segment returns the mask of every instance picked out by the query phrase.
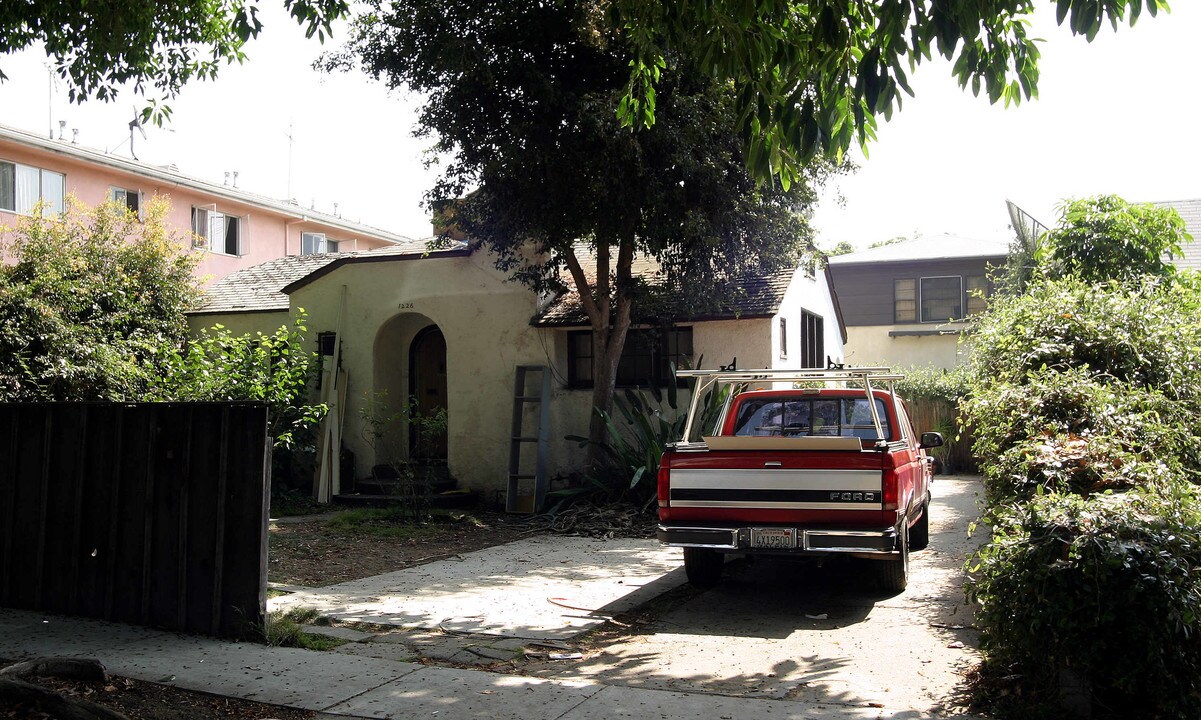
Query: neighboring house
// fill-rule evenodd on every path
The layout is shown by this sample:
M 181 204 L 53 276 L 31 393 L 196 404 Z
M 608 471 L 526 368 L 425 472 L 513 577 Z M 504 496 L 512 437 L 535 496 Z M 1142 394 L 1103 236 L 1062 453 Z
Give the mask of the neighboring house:
M 1182 246 L 1182 257 L 1174 258 L 1174 262 L 1177 268 L 1197 271 L 1201 271 L 1201 199 L 1156 202 L 1152 204 L 1162 207 L 1168 207 L 1176 210 L 1185 223 L 1187 232 L 1193 237 L 1192 241 Z
M 959 339 L 971 326 L 964 319 L 984 309 L 991 290 L 988 278 L 989 269 L 1004 263 L 1010 244 L 1003 240 L 974 240 L 945 234 L 907 240 L 871 249 L 829 258 L 829 265 L 847 328 L 846 359 L 856 365 L 882 364 L 894 367 L 927 366 L 949 369 L 960 363 L 964 355 Z
M 516 369 L 520 365 L 549 366 L 553 376 L 549 420 L 548 477 L 579 468 L 584 452 L 565 435 L 587 435 L 591 406 L 592 344 L 573 294 L 540 302 L 534 293 L 495 268 L 491 254 L 461 245 L 428 253 L 421 242 L 378 251 L 309 258 L 284 258 L 233 274 L 210 287 L 208 303 L 190 317 L 194 329 L 218 323 L 240 331 L 277 329 L 299 308 L 306 310 L 313 349 L 320 347 L 327 368 L 334 343 L 328 333 L 341 332 L 340 349 L 346 400 L 341 412 L 343 444 L 354 453 L 359 478 L 376 465 L 399 460 L 409 454 L 407 431 L 393 427 L 381 434 L 379 420 L 396 414 L 411 397 L 423 411 L 444 406 L 448 422 L 445 441 L 433 444 L 463 487 L 480 491 L 488 501 L 502 499 L 508 478 Z M 827 272 L 812 276 L 802 268 L 747 282 L 744 298 L 718 314 L 679 320 L 668 329 L 632 328 L 618 374 L 620 386 L 663 385 L 669 381 L 668 362 L 691 364 L 702 358 L 707 369 L 736 360 L 740 368 L 824 366 L 827 358 L 842 360 L 843 328 Z
M 205 251 L 196 272 L 198 278 L 216 279 L 275 258 L 313 253 L 370 250 L 412 241 L 405 237 L 237 189 L 184 176 L 173 169 L 156 166 L 0 125 L 0 233 L 15 225 L 20 216 L 29 214 L 40 200 L 50 212 L 64 212 L 68 194 L 91 207 L 112 199 L 142 215 L 151 199 L 157 195 L 171 203 L 166 225 L 184 240 Z

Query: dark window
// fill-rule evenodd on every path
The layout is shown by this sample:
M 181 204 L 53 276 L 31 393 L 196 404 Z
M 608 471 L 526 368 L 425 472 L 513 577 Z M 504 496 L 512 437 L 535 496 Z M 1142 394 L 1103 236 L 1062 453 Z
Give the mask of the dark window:
M 917 322 L 917 306 L 916 279 L 900 279 L 894 281 L 894 323 Z
M 825 368 L 824 333 L 824 321 L 821 316 L 802 310 L 801 315 L 801 340 L 800 359 L 802 368 Z
M 974 315 L 985 311 L 987 307 L 987 298 L 990 293 L 988 281 L 987 277 L 983 275 L 965 276 L 966 293 L 967 295 L 966 301 L 967 315 Z
M 779 320 L 779 353 L 781 358 L 787 358 L 787 325 L 786 318 L 782 317 Z
M 139 191 L 124 188 L 110 187 L 110 200 L 124 206 L 127 210 L 141 218 L 140 209 L 140 195 Z
M 241 255 L 240 219 L 217 211 L 205 208 L 192 207 L 192 231 L 199 239 L 195 246 L 206 248 L 212 252 L 233 255 Z
M 921 278 L 921 322 L 943 322 L 962 317 L 963 289 L 962 278 L 957 276 Z
M 828 399 L 809 398 L 792 400 L 773 398 L 751 399 L 740 406 L 735 425 L 735 435 L 788 437 L 797 436 L 827 436 L 858 437 L 862 439 L 878 439 L 867 397 L 856 398 Z M 893 437 L 884 401 L 877 398 L 876 405 L 885 439 Z
M 665 386 L 672 379 L 671 366 L 679 367 L 688 365 L 692 357 L 692 327 L 664 329 L 632 329 L 628 332 L 617 370 L 616 383 L 617 387 L 632 387 L 652 385 Z M 595 358 L 591 331 L 570 331 L 568 335 L 568 382 L 571 387 L 592 387 L 594 377 L 593 366 Z

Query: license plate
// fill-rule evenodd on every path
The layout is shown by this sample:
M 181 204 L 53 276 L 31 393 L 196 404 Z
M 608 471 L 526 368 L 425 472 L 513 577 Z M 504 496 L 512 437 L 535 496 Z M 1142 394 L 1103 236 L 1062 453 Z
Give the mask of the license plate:
M 796 530 L 792 528 L 751 528 L 751 547 L 762 549 L 796 549 Z

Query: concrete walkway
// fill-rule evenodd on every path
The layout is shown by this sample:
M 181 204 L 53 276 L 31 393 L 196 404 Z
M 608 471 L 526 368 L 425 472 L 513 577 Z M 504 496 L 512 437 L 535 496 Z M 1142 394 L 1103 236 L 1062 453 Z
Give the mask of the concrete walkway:
M 599 539 L 563 536 L 542 536 L 522 540 L 391 573 L 320 588 L 288 588 L 296 592 L 268 600 L 269 611 L 303 608 L 316 610 L 324 617 L 342 621 L 529 639 L 568 639 L 603 623 L 611 615 L 626 611 L 686 582 L 679 549 L 661 547 L 656 541 L 643 539 Z
M 0 609 L 0 656 L 16 660 L 48 656 L 97 658 L 114 674 L 216 694 L 313 710 L 328 718 L 485 718 L 489 720 L 583 720 L 627 718 L 668 720 L 702 718 L 717 720 L 751 717 L 767 720 L 848 720 L 923 717 L 919 712 L 895 713 L 881 709 L 683 693 L 606 685 L 593 681 L 570 681 L 512 676 L 372 658 L 216 640 L 96 621 Z

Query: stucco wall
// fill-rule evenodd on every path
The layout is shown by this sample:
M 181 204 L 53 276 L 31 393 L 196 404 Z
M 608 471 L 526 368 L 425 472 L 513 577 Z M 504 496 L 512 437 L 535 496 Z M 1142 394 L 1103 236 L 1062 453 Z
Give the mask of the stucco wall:
M 823 317 L 824 357 L 818 359 L 824 368 L 826 356 L 840 363 L 843 359 L 843 340 L 826 274 L 820 270 L 812 278 L 803 267 L 798 267 L 781 303 L 780 312 L 770 323 L 770 363 L 762 366 L 778 369 L 795 369 L 801 365 L 802 310 Z M 780 352 L 780 318 L 786 319 L 786 354 Z
M 367 398 L 384 389 L 391 395 L 406 391 L 409 341 L 429 320 L 441 329 L 447 345 L 448 458 L 451 472 L 463 487 L 480 490 L 493 500 L 492 492 L 506 487 L 515 366 L 519 364 L 547 364 L 537 331 L 529 323 L 535 311 L 534 295 L 520 285 L 504 281 L 483 252 L 472 256 L 347 264 L 292 293 L 292 305 L 308 310 L 310 333 L 343 329 L 342 358 L 348 377 L 343 439 L 355 455 L 360 475 L 376 461 L 376 450 L 371 427 L 361 415 Z M 340 323 L 337 316 L 344 287 L 347 308 Z
M 871 365 L 882 364 L 897 368 L 920 366 L 931 366 L 942 369 L 950 369 L 966 360 L 967 345 L 960 343 L 961 333 L 952 331 L 947 334 L 916 336 L 889 336 L 892 331 L 913 331 L 913 325 L 891 325 L 887 326 L 848 326 L 848 341 L 846 347 L 846 360 L 853 365 Z M 952 330 L 963 325 L 939 326 L 943 330 Z
M 208 281 L 218 279 L 236 270 L 283 256 L 301 254 L 301 232 L 320 232 L 343 243 L 339 250 L 367 250 L 391 245 L 382 240 L 352 233 L 308 219 L 300 206 L 290 215 L 249 204 L 216 197 L 188 187 L 92 163 L 70 156 L 24 146 L 10 141 L 0 140 L 0 160 L 51 170 L 65 174 L 66 193 L 92 207 L 107 201 L 111 186 L 141 192 L 144 209 L 155 195 L 171 203 L 166 222 L 184 246 L 191 246 L 191 212 L 193 206 L 213 209 L 242 219 L 241 236 L 242 255 L 237 256 L 202 250 L 203 255 L 196 272 L 197 276 Z M 0 209 L 0 230 L 15 225 L 20 215 Z

